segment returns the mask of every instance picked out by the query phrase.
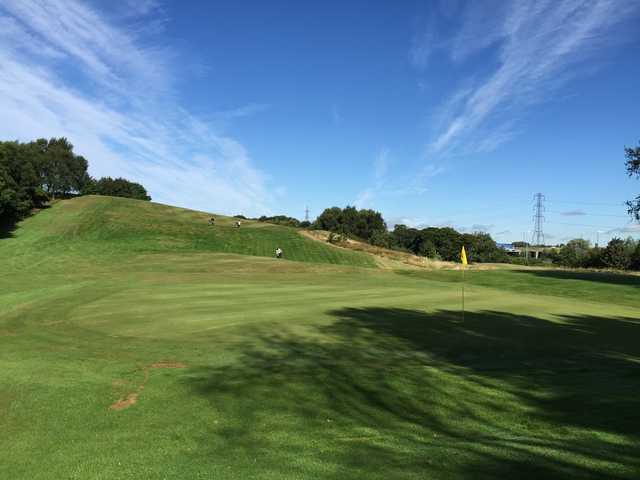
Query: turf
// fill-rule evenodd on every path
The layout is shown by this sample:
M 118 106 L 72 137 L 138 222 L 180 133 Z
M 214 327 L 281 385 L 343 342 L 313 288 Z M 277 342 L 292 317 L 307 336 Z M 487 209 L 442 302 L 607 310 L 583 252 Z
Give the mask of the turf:
M 485 478 L 637 478 L 640 474 L 640 294 L 638 277 L 583 277 L 567 272 L 496 270 L 469 274 L 465 319 L 460 314 L 459 272 L 432 272 L 409 275 L 368 268 L 360 257 L 323 257 L 324 244 L 300 248 L 301 261 L 280 261 L 267 257 L 239 255 L 221 247 L 227 241 L 245 242 L 226 248 L 256 253 L 274 237 L 284 243 L 291 230 L 254 225 L 252 235 L 225 231 L 214 241 L 208 228 L 200 229 L 201 214 L 148 204 L 93 198 L 63 202 L 23 222 L 10 238 L 0 240 L 0 446 L 0 478 L 157 479 L 190 478 L 286 479 L 311 478 L 432 479 Z M 176 215 L 168 220 L 155 209 L 164 209 Z
M 39 257 L 57 263 L 64 261 L 80 261 L 103 262 L 108 265 L 123 260 L 119 257 L 143 253 L 197 253 L 216 252 L 273 257 L 278 246 L 283 249 L 286 260 L 361 266 L 375 266 L 373 258 L 363 253 L 341 249 L 305 238 L 291 228 L 252 221 L 243 220 L 241 228 L 235 228 L 236 219 L 217 215 L 215 227 L 208 224 L 211 214 L 173 207 L 155 203 L 114 197 L 85 196 L 59 202 L 24 221 L 4 243 L 3 250 L 15 267 L 28 268 L 35 266 L 31 253 L 37 252 Z M 47 268 L 47 262 L 36 262 L 38 269 Z

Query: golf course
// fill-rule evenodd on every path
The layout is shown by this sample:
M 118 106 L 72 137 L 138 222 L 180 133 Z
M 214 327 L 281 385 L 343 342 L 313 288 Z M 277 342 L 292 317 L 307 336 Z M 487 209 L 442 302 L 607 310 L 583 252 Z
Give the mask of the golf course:
M 297 229 L 248 220 L 236 229 L 234 218 L 217 215 L 214 227 L 206 222 L 212 214 L 130 199 L 89 195 L 55 202 L 0 235 L 0 479 L 499 479 L 640 479 L 640 275 L 499 265 L 466 271 L 464 318 L 461 309 L 462 272 L 458 269 L 380 268 L 375 256 L 304 237 Z M 285 252 L 282 259 L 273 258 L 277 246 Z

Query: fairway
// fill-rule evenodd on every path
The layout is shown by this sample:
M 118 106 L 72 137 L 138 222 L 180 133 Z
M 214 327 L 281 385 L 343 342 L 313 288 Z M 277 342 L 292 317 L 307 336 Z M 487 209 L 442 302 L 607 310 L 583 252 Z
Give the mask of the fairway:
M 606 478 L 634 479 L 640 477 L 640 277 L 536 270 L 468 271 L 465 319 L 461 319 L 459 271 L 382 271 L 369 255 L 339 249 L 302 237 L 293 229 L 249 222 L 237 231 L 225 217 L 213 228 L 206 226 L 207 214 L 125 199 L 86 197 L 58 203 L 21 223 L 0 245 L 0 463 L 0 479 L 196 479 L 321 479 Z M 285 250 L 285 260 L 270 258 L 277 244 Z

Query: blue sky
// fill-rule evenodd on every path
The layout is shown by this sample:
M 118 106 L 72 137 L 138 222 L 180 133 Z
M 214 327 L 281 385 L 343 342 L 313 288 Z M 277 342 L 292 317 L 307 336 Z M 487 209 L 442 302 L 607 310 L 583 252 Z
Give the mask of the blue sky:
M 640 182 L 625 176 L 623 147 L 639 144 L 638 106 L 640 102 L 640 2 L 624 0 L 361 2 L 124 1 L 104 2 L 2 0 L 0 7 L 0 137 L 27 141 L 36 137 L 66 136 L 90 162 L 92 175 L 124 176 L 144 183 L 156 201 L 219 213 L 282 214 L 303 217 L 306 204 L 314 217 L 326 206 L 353 204 L 382 211 L 389 224 L 450 225 L 464 231 L 485 230 L 502 242 L 531 236 L 533 195 L 541 191 L 547 198 L 545 231 L 548 244 L 579 236 L 602 241 L 615 236 L 640 236 L 640 227 L 628 223 L 622 203 L 640 193 Z

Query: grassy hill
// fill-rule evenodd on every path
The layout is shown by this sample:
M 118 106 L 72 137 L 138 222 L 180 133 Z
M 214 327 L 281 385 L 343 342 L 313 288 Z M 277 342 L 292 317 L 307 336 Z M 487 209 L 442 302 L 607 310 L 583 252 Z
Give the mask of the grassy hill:
M 233 218 L 216 215 L 216 226 L 207 225 L 211 214 L 154 203 L 115 197 L 86 196 L 73 199 L 61 201 L 22 222 L 12 236 L 0 244 L 0 256 L 11 257 L 13 261 L 21 261 L 25 265 L 32 264 L 32 255 L 72 255 L 91 259 L 98 262 L 109 256 L 164 252 L 184 253 L 213 252 L 273 257 L 275 248 L 280 247 L 285 251 L 285 259 L 307 262 L 357 266 L 374 266 L 375 262 L 370 255 L 337 249 L 325 244 L 302 237 L 295 229 L 252 221 L 243 221 L 241 229 L 235 228 Z
M 234 230 L 231 218 L 220 218 L 215 228 L 206 225 L 208 214 L 124 199 L 89 197 L 59 202 L 21 223 L 10 237 L 0 240 L 0 479 L 286 479 L 541 479 L 639 479 L 640 467 L 640 277 L 532 270 L 468 271 L 465 318 L 460 313 L 460 271 L 408 272 L 356 267 L 369 264 L 370 257 L 300 237 L 294 229 L 249 222 Z M 300 262 L 270 259 L 276 243 Z

